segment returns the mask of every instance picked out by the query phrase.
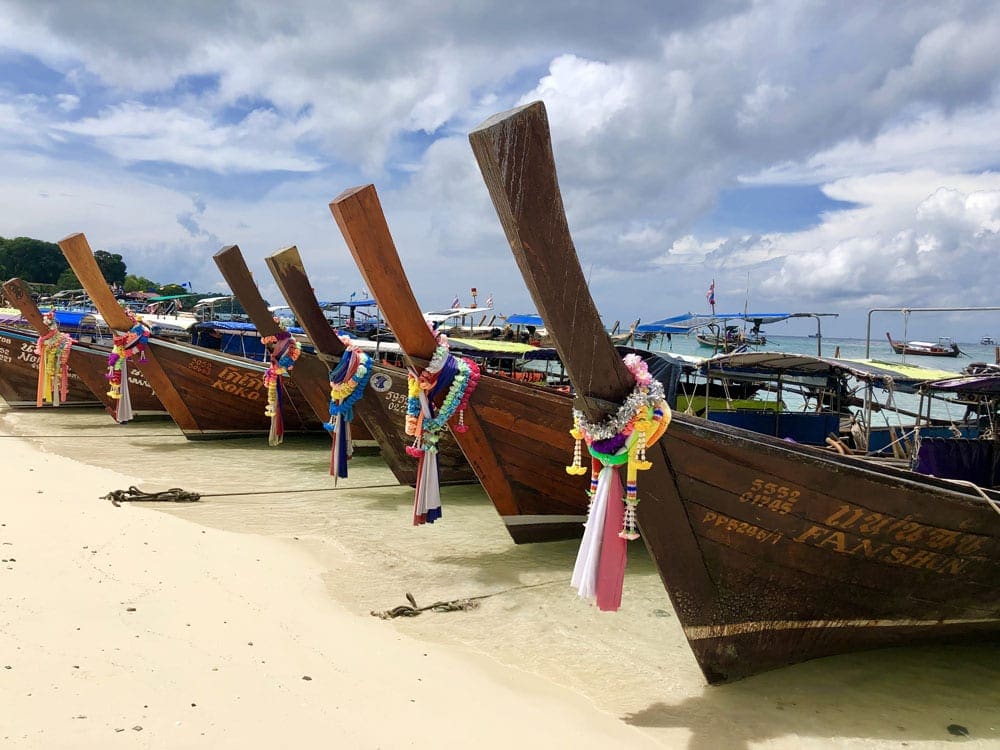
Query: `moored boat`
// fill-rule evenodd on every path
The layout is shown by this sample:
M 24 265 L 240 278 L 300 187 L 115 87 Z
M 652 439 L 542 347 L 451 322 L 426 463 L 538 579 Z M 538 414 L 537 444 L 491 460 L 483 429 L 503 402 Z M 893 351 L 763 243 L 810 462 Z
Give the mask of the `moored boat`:
M 238 246 L 231 245 L 223 248 L 213 256 L 217 266 L 253 325 L 258 338 L 274 338 L 280 333 L 281 327 L 269 309 L 256 284 Z M 303 351 L 296 362 L 293 375 L 296 379 L 296 386 L 310 406 L 318 421 L 325 422 L 330 418 L 330 387 L 327 367 L 313 352 Z M 365 427 L 353 430 L 353 441 L 371 441 L 371 435 Z
M 958 357 L 961 352 L 957 343 L 946 337 L 939 338 L 937 343 L 920 341 L 898 341 L 892 339 L 891 334 L 887 332 L 886 335 L 891 347 L 895 353 L 912 355 L 946 357 Z
M 0 325 L 0 397 L 12 408 L 35 408 L 37 404 L 38 376 L 39 359 L 36 350 L 38 334 L 24 329 Z M 60 402 L 63 406 L 84 407 L 96 407 L 102 404 L 78 373 L 71 370 L 68 380 L 68 390 L 65 399 Z
M 145 362 L 140 356 L 134 364 L 141 370 L 174 420 L 188 439 L 235 437 L 269 434 L 272 419 L 264 413 L 269 397 L 263 379 L 268 367 L 262 363 L 154 336 L 145 343 Z M 128 331 L 136 325 L 113 296 L 96 262 L 85 237 L 80 233 L 61 239 L 58 244 L 98 310 L 112 329 L 122 332 Z M 288 394 L 283 411 L 285 430 L 289 432 L 314 432 L 322 429 L 321 424 L 295 385 L 292 377 L 284 379 Z
M 662 438 L 647 451 L 651 467 L 640 476 L 638 517 L 642 536 L 656 564 L 695 657 L 709 682 L 724 682 L 809 659 L 863 649 L 931 642 L 994 639 L 1000 634 L 1000 494 L 988 488 L 935 478 L 676 414 Z M 599 423 L 623 403 L 636 384 L 602 328 L 568 230 L 556 174 L 544 106 L 539 102 L 490 118 L 469 136 L 501 222 L 529 288 L 582 399 L 577 400 L 587 419 Z
M 70 350 L 68 362 L 71 384 L 75 377 L 82 381 L 94 397 L 103 404 L 111 417 L 117 419 L 118 401 L 110 396 L 107 374 L 110 350 L 96 345 L 74 341 Z M 142 417 L 165 417 L 169 415 L 141 372 L 132 369 L 128 374 L 131 396 L 131 418 Z M 48 331 L 48 326 L 41 311 L 37 307 L 26 284 L 21 279 L 11 279 L 3 284 L 4 295 L 16 306 L 25 320 L 41 335 Z
M 390 364 L 376 348 L 373 354 L 372 375 L 366 392 L 354 406 L 355 422 L 360 421 L 379 445 L 383 459 L 401 484 L 415 485 L 417 481 L 417 463 L 405 453 L 410 440 L 405 433 L 407 393 L 407 373 L 401 366 Z M 329 323 L 316 297 L 297 248 L 288 247 L 266 258 L 266 262 L 280 290 L 327 368 L 333 370 L 346 352 L 346 346 Z M 447 436 L 439 445 L 441 481 L 447 484 L 475 482 L 475 476 L 454 441 Z M 328 399 L 331 392 L 328 374 L 324 392 Z M 388 349 L 392 344 L 383 344 Z
M 483 371 L 465 411 L 465 431 L 451 431 L 516 543 L 579 537 L 588 501 L 577 490 L 575 481 L 564 472 L 565 456 L 560 445 L 565 439 L 572 401 L 568 395 L 546 387 L 499 378 Z M 329 206 L 361 273 L 413 368 L 419 373 L 433 357 L 439 344 L 422 316 L 402 266 L 373 185 L 343 191 Z

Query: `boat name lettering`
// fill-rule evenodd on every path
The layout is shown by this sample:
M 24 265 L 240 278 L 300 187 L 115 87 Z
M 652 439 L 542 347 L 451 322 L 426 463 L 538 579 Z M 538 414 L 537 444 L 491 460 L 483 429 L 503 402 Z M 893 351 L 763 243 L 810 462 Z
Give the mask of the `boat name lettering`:
M 921 543 L 933 550 L 940 551 L 953 549 L 958 555 L 968 555 L 980 551 L 985 540 L 979 536 L 926 525 L 913 520 L 913 516 L 909 515 L 903 518 L 897 518 L 847 504 L 842 504 L 836 511 L 825 519 L 824 524 L 835 529 L 852 530 L 861 536 L 881 539 L 891 543 L 898 542 L 910 544 Z
M 246 388 L 250 388 L 260 390 L 264 388 L 262 377 L 258 374 L 253 372 L 249 373 L 238 368 L 227 366 L 216 377 L 216 381 L 222 381 Z
M 1 343 L 8 346 L 13 346 L 13 340 L 7 337 L 1 336 L 0 337 L 0 343 Z
M 756 506 L 768 509 L 784 516 L 791 511 L 802 491 L 772 482 L 768 482 L 763 479 L 754 479 L 751 484 L 750 488 L 739 496 L 739 501 L 743 503 L 751 503 Z
M 211 377 L 212 370 L 211 363 L 206 360 L 198 358 L 193 358 L 188 362 L 187 367 L 192 370 L 206 376 Z
M 769 542 L 776 545 L 783 536 L 780 532 L 769 531 L 748 523 L 711 511 L 707 511 L 703 519 L 703 524 L 710 525 L 728 532 L 733 532 L 745 535 L 762 543 Z
M 38 355 L 35 353 L 34 344 L 25 342 L 20 342 L 20 349 L 17 358 L 20 361 L 26 362 L 36 367 L 38 363 Z
M 227 382 L 220 379 L 215 381 L 212 385 L 213 388 L 232 394 L 251 401 L 258 401 L 262 398 L 260 390 L 254 390 L 232 382 Z
M 964 572 L 969 564 L 969 560 L 942 554 L 929 550 L 915 549 L 907 546 L 895 545 L 890 541 L 881 542 L 857 536 L 841 531 L 833 531 L 823 526 L 811 525 L 808 529 L 792 540 L 796 542 L 850 556 L 872 559 L 882 563 L 928 570 L 941 574 L 959 575 Z

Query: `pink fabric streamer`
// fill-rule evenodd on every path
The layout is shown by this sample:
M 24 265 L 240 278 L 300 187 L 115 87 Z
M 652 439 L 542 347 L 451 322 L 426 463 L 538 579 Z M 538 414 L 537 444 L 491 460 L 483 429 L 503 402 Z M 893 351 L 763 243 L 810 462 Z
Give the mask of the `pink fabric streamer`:
M 598 568 L 596 590 L 596 604 L 601 611 L 617 611 L 621 604 L 624 573 L 627 562 L 627 540 L 618 536 L 624 521 L 624 492 L 618 472 L 614 471 L 609 483 L 609 494 L 607 502 Z

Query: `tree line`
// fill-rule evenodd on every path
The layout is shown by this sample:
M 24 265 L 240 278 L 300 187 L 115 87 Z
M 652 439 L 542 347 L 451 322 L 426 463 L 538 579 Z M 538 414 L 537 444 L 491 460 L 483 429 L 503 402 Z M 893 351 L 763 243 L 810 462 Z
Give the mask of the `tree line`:
M 66 260 L 57 244 L 27 237 L 6 238 L 0 237 L 0 279 L 4 280 L 16 277 L 32 283 L 54 285 L 57 291 L 81 288 L 81 284 Z M 96 261 L 108 283 L 120 287 L 126 292 L 142 292 L 151 291 L 167 294 L 185 293 L 184 289 L 177 284 L 162 285 L 143 277 L 127 273 L 127 266 L 121 255 L 98 250 L 93 253 Z

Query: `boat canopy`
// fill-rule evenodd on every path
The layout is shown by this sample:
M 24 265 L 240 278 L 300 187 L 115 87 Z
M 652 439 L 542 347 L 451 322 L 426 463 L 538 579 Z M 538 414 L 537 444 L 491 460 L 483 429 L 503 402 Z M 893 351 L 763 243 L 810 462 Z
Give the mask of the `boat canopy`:
M 543 322 L 541 316 L 534 314 L 514 314 L 506 317 L 505 322 L 509 325 L 515 326 L 522 325 L 524 326 L 543 327 Z
M 745 313 L 741 312 L 728 314 L 721 313 L 702 315 L 689 313 L 679 315 L 640 325 L 636 328 L 636 333 L 647 333 L 662 334 L 669 333 L 686 334 L 696 329 L 714 325 L 724 325 L 730 321 L 744 321 L 752 323 L 756 326 L 761 326 L 783 321 L 791 318 L 814 317 L 818 315 L 829 315 L 805 312 L 797 312 L 787 313 L 783 312 Z
M 319 302 L 320 308 L 328 310 L 337 309 L 345 307 L 355 308 L 364 307 L 373 307 L 377 306 L 377 300 L 368 298 L 370 299 L 339 301 L 331 301 Z
M 839 359 L 801 354 L 770 352 L 743 352 L 731 354 L 723 354 L 703 360 L 703 371 L 735 377 L 756 378 L 781 375 L 795 375 L 826 376 L 838 374 L 846 374 L 884 388 L 892 387 L 904 391 L 912 391 L 922 384 L 956 377 L 957 373 L 932 368 L 873 360 Z
M 555 349 L 539 347 L 524 343 L 489 339 L 473 339 L 448 337 L 449 347 L 455 352 L 472 354 L 492 358 L 515 358 L 527 361 L 549 361 L 558 359 L 558 355 Z
M 424 319 L 431 323 L 437 324 L 453 318 L 461 318 L 478 314 L 495 314 L 494 309 L 489 307 L 461 307 L 457 308 L 451 308 L 446 310 L 427 312 L 423 314 Z
M 1000 396 L 1000 375 L 974 375 L 934 381 L 924 385 L 927 390 L 988 396 Z
M 185 299 L 198 296 L 197 294 L 189 293 L 184 294 L 166 295 L 144 297 L 143 302 L 152 303 L 176 300 Z

